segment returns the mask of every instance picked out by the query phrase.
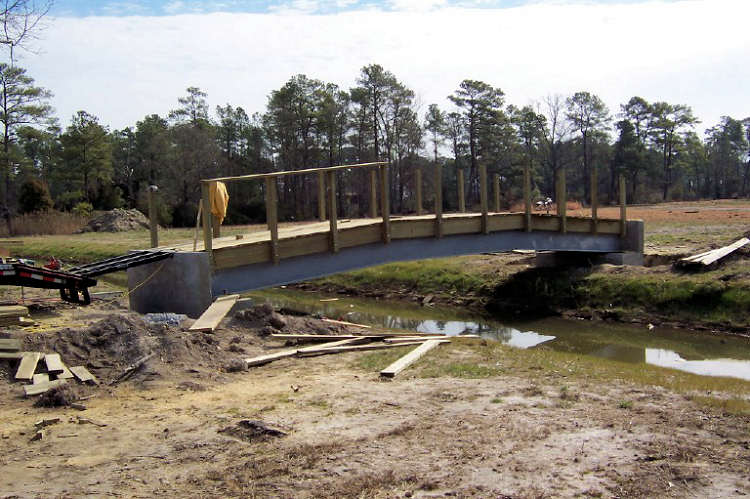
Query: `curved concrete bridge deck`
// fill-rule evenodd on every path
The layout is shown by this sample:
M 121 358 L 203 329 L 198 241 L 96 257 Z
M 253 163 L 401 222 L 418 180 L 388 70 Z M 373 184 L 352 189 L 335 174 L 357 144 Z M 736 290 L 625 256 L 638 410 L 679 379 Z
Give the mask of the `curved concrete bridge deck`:
M 378 218 L 339 220 L 334 224 L 321 222 L 278 228 L 274 236 L 270 230 L 251 233 L 238 238 L 234 236 L 213 238 L 210 251 L 205 251 L 201 242 L 193 252 L 193 243 L 171 247 L 176 253 L 172 259 L 128 270 L 131 308 L 140 312 L 171 311 L 198 316 L 217 296 L 312 279 L 340 272 L 391 262 L 521 249 L 541 251 L 633 254 L 643 256 L 643 222 L 614 220 L 577 217 L 535 214 L 528 214 L 489 212 L 490 213 L 453 214 L 389 217 L 388 221 Z M 148 286 L 138 286 L 147 279 Z

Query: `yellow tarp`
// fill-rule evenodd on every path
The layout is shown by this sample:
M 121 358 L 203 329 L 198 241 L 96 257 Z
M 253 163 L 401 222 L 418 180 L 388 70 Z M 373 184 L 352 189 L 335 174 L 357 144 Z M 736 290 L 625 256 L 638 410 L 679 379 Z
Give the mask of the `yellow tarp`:
M 210 185 L 210 197 L 211 211 L 217 223 L 221 225 L 226 215 L 229 200 L 229 196 L 227 191 L 226 186 L 223 182 L 212 182 Z

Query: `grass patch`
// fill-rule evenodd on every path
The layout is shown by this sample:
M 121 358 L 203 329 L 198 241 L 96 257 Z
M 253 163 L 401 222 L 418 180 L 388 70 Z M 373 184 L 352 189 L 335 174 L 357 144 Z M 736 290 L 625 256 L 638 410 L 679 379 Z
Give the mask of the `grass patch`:
M 729 415 L 750 416 L 750 401 L 746 399 L 734 397 L 726 398 L 722 398 L 707 396 L 692 395 L 690 399 L 699 404 Z
M 631 409 L 633 406 L 633 402 L 629 400 L 622 400 L 618 402 L 618 408 L 623 409 Z

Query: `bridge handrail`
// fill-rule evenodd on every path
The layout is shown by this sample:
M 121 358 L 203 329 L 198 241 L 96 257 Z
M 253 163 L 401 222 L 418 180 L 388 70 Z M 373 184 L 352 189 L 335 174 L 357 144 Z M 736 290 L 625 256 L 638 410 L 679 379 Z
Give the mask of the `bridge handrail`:
M 365 167 L 383 166 L 389 164 L 386 162 L 370 162 L 366 163 L 343 165 L 339 165 L 328 167 L 310 168 L 298 170 L 294 170 L 235 176 L 221 177 L 209 179 L 202 179 L 201 182 L 207 183 L 220 181 L 225 182 L 229 181 L 250 180 L 281 177 L 285 176 L 300 175 L 314 173 L 324 173 L 342 170 Z

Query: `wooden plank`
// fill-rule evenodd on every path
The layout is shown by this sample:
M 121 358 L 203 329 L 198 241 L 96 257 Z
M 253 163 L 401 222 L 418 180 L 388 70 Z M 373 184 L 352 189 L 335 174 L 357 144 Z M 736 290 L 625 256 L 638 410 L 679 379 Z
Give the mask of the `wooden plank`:
M 372 169 L 369 174 L 370 180 L 370 218 L 377 218 L 378 205 L 377 204 L 377 171 L 374 169 Z
M 328 175 L 329 212 L 330 210 L 329 216 L 330 226 L 329 230 L 330 244 L 330 248 L 331 252 L 336 253 L 339 251 L 339 237 L 337 212 L 336 185 L 336 178 L 334 172 L 329 172 Z
M 68 369 L 68 367 L 63 364 L 63 371 L 55 376 L 58 379 L 69 379 L 74 377 L 73 373 Z
M 399 239 L 422 238 L 434 236 L 434 223 L 431 219 L 419 220 L 405 220 L 393 220 L 391 223 L 391 231 L 392 239 Z
M 298 350 L 296 349 L 287 350 L 279 351 L 274 353 L 251 358 L 243 359 L 247 367 L 259 366 L 282 358 L 291 357 L 296 355 Z
M 620 236 L 624 238 L 626 235 L 627 220 L 626 205 L 626 188 L 625 179 L 624 175 L 619 175 L 619 193 L 620 215 Z
M 278 216 L 277 185 L 275 178 L 266 178 L 265 190 L 266 216 L 267 224 L 270 234 L 270 259 L 274 264 L 278 264 L 280 259 L 279 249 Z
M 459 168 L 457 171 L 457 182 L 458 204 L 458 209 L 460 213 L 466 213 L 465 198 L 465 174 L 463 168 Z
M 415 183 L 416 205 L 416 211 L 417 215 L 422 215 L 424 211 L 423 209 L 422 188 L 422 172 L 421 167 L 417 167 L 415 173 Z
M 381 242 L 382 238 L 382 231 L 381 224 L 379 223 L 370 226 L 347 228 L 339 230 L 339 248 L 345 248 Z
M 321 321 L 333 324 L 348 326 L 363 328 L 370 329 L 372 326 L 343 321 L 336 320 L 325 318 Z
M 210 253 L 212 250 L 212 219 L 210 197 L 210 186 L 209 182 L 203 181 L 201 183 L 203 222 L 203 228 L 204 250 Z
M 510 230 L 520 230 L 525 229 L 524 214 L 493 214 L 489 216 L 488 225 L 491 232 Z
M 22 352 L 18 351 L 19 352 L 0 352 L 0 360 L 19 360 L 23 357 L 26 352 Z
M 710 265 L 734 252 L 735 251 L 750 243 L 750 239 L 746 238 L 743 238 L 730 245 L 713 250 L 694 256 L 681 259 L 680 261 L 684 263 L 689 263 L 706 265 Z
M 31 381 L 36 370 L 37 364 L 42 355 L 40 352 L 24 352 L 24 353 L 16 373 L 15 379 L 20 380 L 26 380 Z
M 292 340 L 313 342 L 320 341 L 325 342 L 327 341 L 360 338 L 380 338 L 380 336 L 374 336 L 370 335 L 366 336 L 360 335 L 326 335 L 304 334 L 288 334 L 281 333 L 277 334 L 271 334 L 270 337 L 272 338 L 284 340 Z
M 238 294 L 219 297 L 209 307 L 198 319 L 189 330 L 195 332 L 210 332 L 215 330 L 221 321 L 231 309 L 239 298 Z
M 37 374 L 34 374 L 32 378 L 32 383 L 35 385 L 43 383 L 46 383 L 50 381 L 49 374 L 45 373 L 41 373 Z
M 46 354 L 44 357 L 45 363 L 47 367 L 47 372 L 54 374 L 62 373 L 65 369 L 59 354 L 55 353 L 50 354 Z
M 559 217 L 559 229 L 561 233 L 567 233 L 567 196 L 566 175 L 566 171 L 564 167 L 558 169 L 559 174 L 558 179 L 559 194 L 557 200 L 557 213 Z
M 24 317 L 29 315 L 28 309 L 26 306 L 14 305 L 7 305 L 5 306 L 0 306 L 0 318 L 9 318 Z
M 427 340 L 419 346 L 384 369 L 380 373 L 381 376 L 386 377 L 394 377 L 419 359 L 428 352 L 441 344 L 445 340 Z
M 286 258 L 291 258 L 297 256 L 304 256 L 319 253 L 324 253 L 329 251 L 330 247 L 329 233 L 320 233 L 281 239 L 279 242 L 279 254 Z
M 26 385 L 23 387 L 24 391 L 26 397 L 38 395 L 46 392 L 53 388 L 63 385 L 68 381 L 65 379 L 56 379 L 58 380 L 49 381 L 45 383 Z
M 486 164 L 482 163 L 479 168 L 480 180 L 480 198 L 481 220 L 481 232 L 485 234 L 489 233 L 488 222 L 488 186 L 487 169 Z
M 325 180 L 325 172 L 318 172 L 318 217 L 320 221 L 326 221 L 326 208 L 325 195 L 326 191 Z
M 232 267 L 241 266 L 270 261 L 270 241 L 266 241 L 249 245 L 244 245 L 218 249 L 213 251 L 213 256 L 214 264 L 217 269 L 232 268 Z
M 388 165 L 387 163 L 380 167 L 380 177 L 382 224 L 382 239 L 384 243 L 388 244 L 391 240 L 390 215 L 390 195 Z
M 438 163 L 436 163 L 435 184 L 435 205 L 434 209 L 435 213 L 435 238 L 443 238 L 443 211 L 442 206 L 443 202 L 442 197 L 442 166 Z
M 86 367 L 82 366 L 74 366 L 70 368 L 70 372 L 82 383 L 89 383 L 98 384 L 98 381 L 94 375 L 90 373 Z
M 397 343 L 405 343 L 417 341 L 438 340 L 445 338 L 441 336 L 403 336 L 405 337 L 393 338 L 384 338 L 383 341 L 390 344 Z
M 532 229 L 532 211 L 531 188 L 531 169 L 529 165 L 524 167 L 523 189 L 524 203 L 525 230 L 529 233 Z
M 421 341 L 397 344 L 378 343 L 362 345 L 346 346 L 336 347 L 323 349 L 313 352 L 302 353 L 298 356 L 304 357 L 331 354 L 347 352 L 375 350 L 379 349 L 396 348 L 404 346 L 418 345 L 422 343 Z M 431 340 L 434 341 L 439 341 L 446 342 L 449 340 Z
M 366 163 L 343 165 L 339 165 L 328 167 L 308 168 L 304 169 L 258 174 L 254 174 L 235 176 L 220 177 L 207 180 L 203 180 L 203 182 L 212 181 L 225 181 L 248 180 L 283 177 L 283 176 L 302 175 L 320 172 L 327 172 L 359 168 L 366 168 L 388 164 L 384 162 L 370 162 Z
M 496 213 L 501 211 L 500 200 L 501 200 L 500 191 L 500 175 L 496 172 L 494 175 L 493 187 L 494 195 L 494 210 Z
M 596 165 L 592 166 L 591 179 L 590 193 L 591 199 L 591 232 L 595 235 L 598 231 L 598 170 Z
M 302 355 L 308 353 L 312 353 L 317 352 L 321 350 L 359 343 L 363 342 L 370 341 L 369 338 L 359 337 L 355 338 L 351 338 L 335 341 L 298 349 L 297 355 Z
M 148 210 L 151 248 L 155 248 L 159 246 L 158 241 L 158 225 L 156 205 L 156 194 L 157 188 L 154 184 L 147 187 L 148 195 Z
M 14 339 L 0 339 L 0 350 L 5 351 L 17 351 L 21 350 L 21 343 L 20 339 Z
M 459 218 L 445 218 L 443 225 L 443 235 L 474 234 L 478 233 L 482 231 L 482 220 L 481 216 L 475 215 L 473 216 L 467 216 Z

